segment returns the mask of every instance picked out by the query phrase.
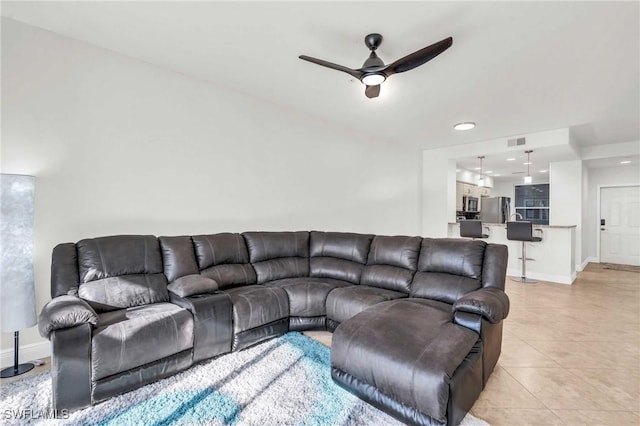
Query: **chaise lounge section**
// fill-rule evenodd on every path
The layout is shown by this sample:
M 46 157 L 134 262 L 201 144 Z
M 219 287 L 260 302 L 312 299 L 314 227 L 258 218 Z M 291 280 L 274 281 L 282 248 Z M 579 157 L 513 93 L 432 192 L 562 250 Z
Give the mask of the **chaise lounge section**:
M 335 381 L 363 399 L 410 424 L 458 424 L 480 394 L 500 354 L 503 320 L 508 313 L 509 302 L 504 290 L 507 256 L 506 247 L 478 241 L 331 232 L 307 231 L 226 233 L 193 236 L 159 237 L 134 235 L 94 238 L 56 246 L 52 263 L 52 301 L 43 308 L 39 323 L 40 333 L 52 341 L 53 408 L 81 408 L 178 372 L 200 361 L 244 348 L 286 332 L 316 329 L 333 331 L 332 374 Z

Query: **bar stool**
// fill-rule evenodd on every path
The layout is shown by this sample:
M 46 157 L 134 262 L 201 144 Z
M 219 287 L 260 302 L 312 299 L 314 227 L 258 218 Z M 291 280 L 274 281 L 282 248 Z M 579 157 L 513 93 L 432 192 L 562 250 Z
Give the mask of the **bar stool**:
M 466 237 L 475 239 L 478 238 L 487 238 L 490 236 L 487 234 L 483 234 L 482 222 L 478 220 L 465 220 L 460 222 L 460 237 Z M 487 226 L 484 228 L 488 230 Z
M 526 260 L 535 260 L 526 257 L 526 242 L 538 242 L 542 241 L 542 237 L 533 237 L 533 232 L 532 223 L 527 221 L 507 221 L 507 240 L 522 241 L 522 250 L 521 277 L 511 277 L 513 281 L 525 283 L 537 283 L 535 279 L 526 278 Z M 538 229 L 536 231 L 542 232 L 542 230 Z

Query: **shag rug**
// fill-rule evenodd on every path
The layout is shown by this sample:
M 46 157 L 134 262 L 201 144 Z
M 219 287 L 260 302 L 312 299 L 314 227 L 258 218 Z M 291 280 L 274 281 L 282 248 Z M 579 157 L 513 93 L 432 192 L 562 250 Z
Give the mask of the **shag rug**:
M 241 351 L 228 354 L 194 366 L 181 373 L 68 415 L 68 420 L 45 419 L 51 410 L 51 381 L 49 371 L 0 386 L 0 412 L 3 416 L 3 424 L 71 424 L 94 425 L 242 425 L 402 425 L 398 421 L 354 396 L 334 383 L 330 375 L 330 348 L 299 333 L 290 333 Z M 468 414 L 462 424 L 467 426 L 488 424 Z M 11 413 L 23 413 L 23 419 L 8 419 L 7 410 Z

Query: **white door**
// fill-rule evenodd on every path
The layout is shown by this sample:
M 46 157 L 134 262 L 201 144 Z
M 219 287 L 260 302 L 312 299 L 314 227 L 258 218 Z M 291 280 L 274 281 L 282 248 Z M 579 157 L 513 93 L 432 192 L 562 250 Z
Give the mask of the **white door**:
M 601 197 L 600 214 L 601 222 L 600 231 L 601 243 L 600 262 L 640 266 L 640 186 L 621 187 L 601 188 Z

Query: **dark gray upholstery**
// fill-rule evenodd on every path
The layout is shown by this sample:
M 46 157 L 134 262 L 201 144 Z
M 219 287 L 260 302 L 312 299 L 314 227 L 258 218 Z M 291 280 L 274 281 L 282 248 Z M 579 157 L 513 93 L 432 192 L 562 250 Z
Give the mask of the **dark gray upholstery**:
M 234 233 L 218 233 L 220 234 L 202 235 L 192 237 L 199 269 L 201 274 L 216 281 L 221 289 L 241 285 L 256 284 L 256 275 L 254 269 L 249 263 L 249 255 L 243 238 L 240 234 Z
M 91 361 L 92 365 L 92 380 L 96 380 L 143 365 L 191 348 L 193 344 L 193 319 L 189 311 L 173 304 L 167 303 L 160 303 L 140 306 L 100 314 L 98 324 L 93 333 Z
M 52 405 L 54 410 L 71 409 L 79 409 L 92 404 L 91 379 L 91 364 L 92 326 L 88 322 L 74 327 L 55 330 L 49 335 L 52 350 L 51 365 L 52 387 Z
M 487 234 L 483 234 L 483 228 L 481 220 L 464 220 L 459 222 L 460 230 L 460 236 L 470 238 L 487 238 L 490 236 Z
M 81 240 L 77 244 L 78 261 L 80 282 L 84 283 L 105 278 L 137 274 L 163 274 L 162 256 L 160 250 L 159 243 L 156 237 L 148 235 L 121 235 L 117 236 L 104 237 Z
M 508 261 L 508 249 L 506 245 L 492 244 L 488 244 L 485 249 L 484 259 L 482 273 L 482 288 L 495 288 L 504 291 L 505 288 L 506 272 Z
M 362 272 L 366 263 L 373 235 L 349 233 L 311 231 L 310 236 L 310 277 L 331 278 L 359 285 Z
M 39 316 L 38 323 L 39 332 L 42 337 L 49 338 L 52 331 L 62 329 L 74 327 L 83 324 L 96 325 L 98 318 L 96 313 L 87 302 L 77 297 L 67 295 L 63 295 L 53 299 L 44 306 Z
M 170 292 L 182 297 L 187 297 L 199 294 L 207 293 L 211 293 L 219 289 L 219 287 L 216 281 L 199 274 L 193 274 L 180 277 L 167 287 Z
M 231 351 L 231 346 L 233 333 L 232 326 L 232 308 L 230 296 L 223 292 L 216 292 L 212 294 L 201 294 L 190 297 L 181 297 L 171 293 L 171 302 L 186 309 L 194 316 L 194 335 L 193 358 L 194 362 L 210 358 Z
M 368 257 L 367 264 L 361 277 L 360 284 L 408 293 L 412 279 L 417 267 L 417 262 L 420 250 L 421 237 L 395 236 L 375 236 L 372 242 Z
M 327 298 L 326 307 L 326 312 L 327 318 L 337 323 L 341 323 L 372 306 L 385 301 L 408 297 L 403 293 L 385 289 L 374 287 L 359 285 L 361 286 L 352 286 L 336 289 L 332 291 Z
M 72 243 L 62 243 L 54 247 L 52 255 L 51 276 L 51 297 L 54 298 L 61 295 L 68 294 L 73 289 L 77 290 L 80 281 L 78 271 L 76 244 Z
M 487 288 L 482 290 L 469 293 L 457 300 L 453 306 L 454 311 L 458 311 L 474 313 L 480 315 L 493 324 L 500 322 L 507 317 L 509 310 L 509 300 L 505 293 L 500 290 L 493 288 Z
M 233 327 L 234 333 L 238 333 L 262 326 L 277 320 L 289 318 L 289 303 L 287 294 L 283 289 L 256 285 L 231 288 L 224 291 L 229 294 L 233 308 Z
M 314 317 L 326 315 L 326 304 L 327 296 L 334 289 L 353 285 L 347 282 L 328 278 L 312 278 L 291 278 L 273 281 L 266 283 L 265 287 L 275 287 L 283 289 L 287 294 L 289 301 L 289 316 L 296 317 Z
M 169 298 L 166 287 L 167 283 L 163 270 L 162 259 L 159 243 L 155 237 L 138 235 L 119 235 L 121 236 L 105 237 L 82 240 L 76 244 L 80 282 L 78 293 L 79 297 L 87 301 L 97 312 L 101 312 L 154 303 L 168 302 Z
M 480 288 L 486 243 L 480 240 L 446 239 L 423 238 L 418 265 L 418 271 L 415 275 L 411 288 L 411 296 L 425 298 L 452 303 L 464 295 Z
M 52 372 L 54 409 L 84 407 L 183 370 L 193 363 L 246 347 L 291 330 L 334 329 L 332 376 L 337 382 L 365 400 L 404 421 L 416 424 L 458 424 L 477 398 L 500 356 L 503 320 L 510 309 L 504 290 L 507 261 L 507 247 L 478 241 L 312 231 L 308 232 L 247 232 L 159 238 L 137 235 L 96 238 L 58 245 L 53 251 L 51 292 L 55 297 L 42 311 L 38 329 L 53 342 Z
M 507 240 L 523 241 L 534 242 L 538 242 L 542 241 L 542 237 L 534 237 L 533 234 L 532 222 L 526 221 L 506 221 L 507 233 Z
M 194 245 L 190 236 L 177 236 L 173 237 L 158 237 L 161 248 L 164 267 L 164 273 L 168 281 L 172 282 L 181 277 L 186 275 L 197 274 L 199 271 L 194 252 Z
M 280 279 L 303 277 L 309 277 L 309 232 L 247 232 L 243 234 L 249 250 L 250 260 L 257 275 L 257 283 L 259 284 Z
M 440 423 L 446 423 L 451 377 L 478 340 L 478 335 L 473 331 L 452 323 L 451 305 L 423 299 L 403 299 L 381 303 L 359 314 L 343 324 L 334 331 L 331 357 L 332 370 L 341 373 L 346 373 L 358 380 L 372 386 L 382 394 L 392 396 L 395 401 L 410 407 Z
M 78 292 L 79 297 L 85 300 L 98 312 L 103 312 L 137 306 L 141 306 L 154 303 L 169 302 L 166 277 L 161 273 L 158 274 L 146 274 L 126 275 L 118 277 L 109 277 L 98 280 L 80 284 Z

